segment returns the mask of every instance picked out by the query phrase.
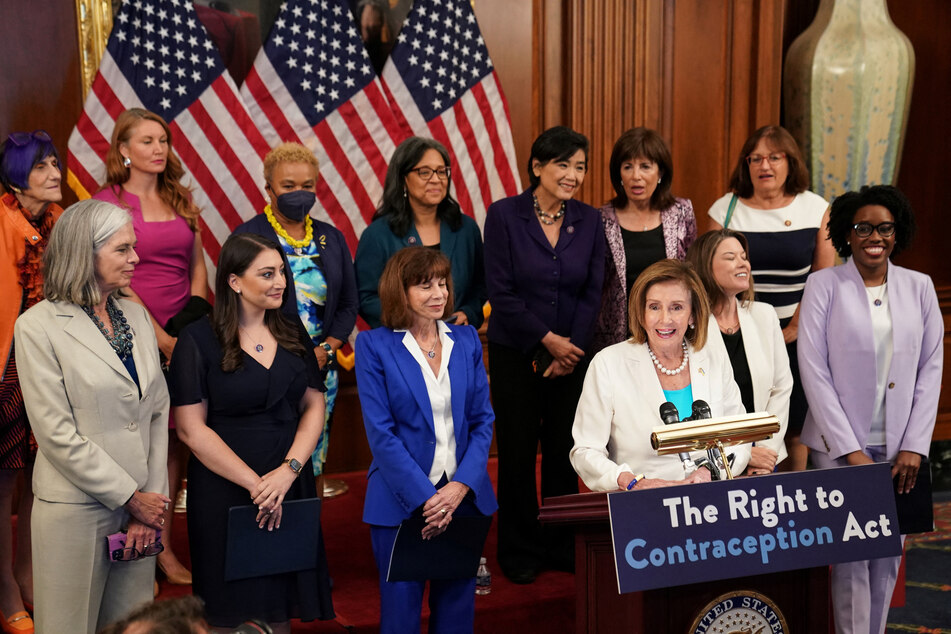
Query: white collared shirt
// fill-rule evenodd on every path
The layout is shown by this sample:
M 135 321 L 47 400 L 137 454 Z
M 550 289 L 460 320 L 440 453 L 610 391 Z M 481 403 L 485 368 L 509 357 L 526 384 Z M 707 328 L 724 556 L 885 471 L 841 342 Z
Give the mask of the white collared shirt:
M 442 320 L 436 320 L 442 349 L 441 361 L 438 375 L 434 373 L 423 352 L 413 336 L 408 330 L 404 331 L 403 344 L 420 366 L 425 382 L 432 411 L 436 443 L 433 461 L 427 478 L 436 485 L 445 473 L 451 482 L 457 468 L 456 449 L 451 403 L 451 387 L 448 371 L 448 364 L 453 345 L 452 339 L 447 335 L 449 328 Z

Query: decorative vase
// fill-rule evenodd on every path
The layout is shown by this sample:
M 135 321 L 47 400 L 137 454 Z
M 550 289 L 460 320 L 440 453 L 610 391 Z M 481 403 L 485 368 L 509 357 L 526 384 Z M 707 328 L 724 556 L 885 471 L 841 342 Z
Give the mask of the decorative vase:
M 815 20 L 790 46 L 785 64 L 784 81 L 786 127 L 798 141 L 809 166 L 813 191 L 829 200 L 840 194 L 868 184 L 892 184 L 897 176 L 912 90 L 915 57 L 911 42 L 891 21 L 885 0 L 821 0 Z

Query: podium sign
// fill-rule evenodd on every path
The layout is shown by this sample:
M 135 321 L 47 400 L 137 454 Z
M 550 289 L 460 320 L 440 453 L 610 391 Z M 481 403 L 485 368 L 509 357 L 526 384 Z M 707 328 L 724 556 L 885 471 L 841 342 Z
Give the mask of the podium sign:
M 889 464 L 879 464 L 789 473 L 639 491 L 608 494 L 609 514 L 619 593 L 623 593 L 898 555 L 902 552 Z

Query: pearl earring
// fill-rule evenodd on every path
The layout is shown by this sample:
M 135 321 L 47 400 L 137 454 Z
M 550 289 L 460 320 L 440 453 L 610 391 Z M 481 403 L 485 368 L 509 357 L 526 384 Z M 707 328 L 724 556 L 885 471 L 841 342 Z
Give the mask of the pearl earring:
M 407 188 L 404 187 L 403 191 L 403 195 L 404 199 L 407 198 L 408 198 L 408 192 Z
M 122 160 L 123 166 L 127 168 L 131 166 L 131 160 L 128 156 L 124 156 L 123 161 Z

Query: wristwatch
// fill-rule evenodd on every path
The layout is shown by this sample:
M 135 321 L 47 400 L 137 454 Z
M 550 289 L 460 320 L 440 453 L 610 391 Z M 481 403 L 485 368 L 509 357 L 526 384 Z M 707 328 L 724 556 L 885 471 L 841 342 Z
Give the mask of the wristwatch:
M 300 475 L 303 467 L 302 463 L 296 459 L 292 458 L 289 458 L 284 460 L 282 464 L 287 464 L 292 471 L 297 475 Z
M 329 343 L 325 342 L 319 345 L 324 349 L 329 357 L 333 357 L 335 352 L 333 348 Z

